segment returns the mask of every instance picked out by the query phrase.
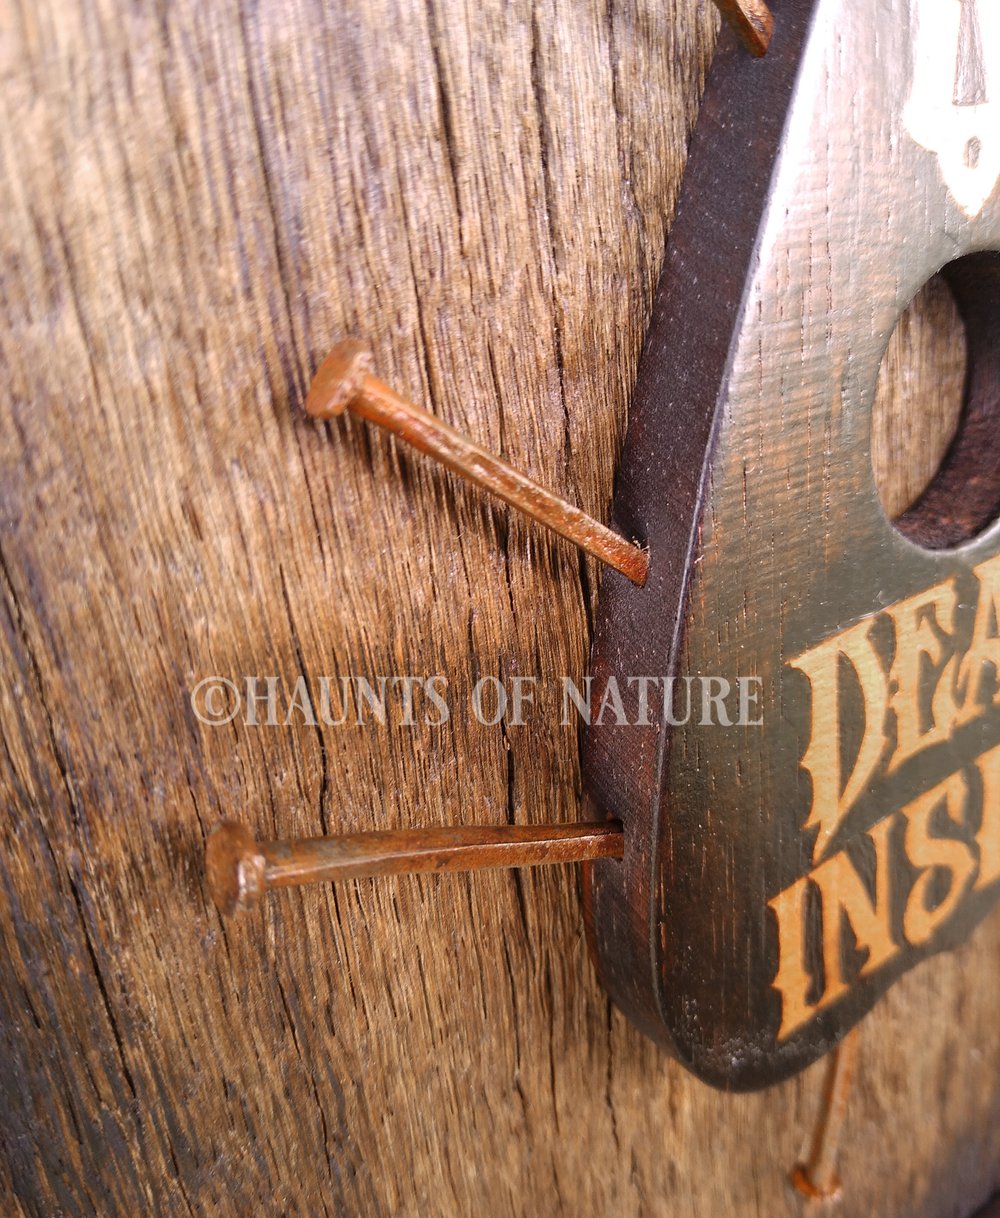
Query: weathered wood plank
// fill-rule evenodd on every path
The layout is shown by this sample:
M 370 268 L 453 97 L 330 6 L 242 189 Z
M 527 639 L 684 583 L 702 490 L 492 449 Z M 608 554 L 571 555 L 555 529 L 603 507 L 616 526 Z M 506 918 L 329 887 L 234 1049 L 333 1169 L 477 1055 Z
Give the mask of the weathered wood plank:
M 0 20 L 0 292 L 0 493 L 3 840 L 0 881 L 4 1209 L 27 1213 L 627 1214 L 794 1214 L 783 1173 L 803 1148 L 822 1076 L 816 1070 L 762 1097 L 726 1098 L 696 1084 L 611 1012 L 587 962 L 574 872 L 387 880 L 285 894 L 245 921 L 222 926 L 201 885 L 203 835 L 216 816 L 239 811 L 267 837 L 467 820 L 537 822 L 579 817 L 579 734 L 544 705 L 525 728 L 488 729 L 457 713 L 446 727 L 204 727 L 191 712 L 190 691 L 206 675 L 308 675 L 447 673 L 456 707 L 478 674 L 583 677 L 597 573 L 587 562 L 356 423 L 316 427 L 298 409 L 310 371 L 333 338 L 354 330 L 372 339 L 384 377 L 594 513 L 605 513 L 641 341 L 717 18 L 697 5 L 319 3 L 127 6 L 99 3 L 7 4 Z M 845 1214 L 965 1214 L 1000 1182 L 1000 1047 L 996 1024 L 1000 924 L 992 918 L 965 950 L 923 967 L 893 991 L 864 1028 L 861 1087 L 847 1129 Z

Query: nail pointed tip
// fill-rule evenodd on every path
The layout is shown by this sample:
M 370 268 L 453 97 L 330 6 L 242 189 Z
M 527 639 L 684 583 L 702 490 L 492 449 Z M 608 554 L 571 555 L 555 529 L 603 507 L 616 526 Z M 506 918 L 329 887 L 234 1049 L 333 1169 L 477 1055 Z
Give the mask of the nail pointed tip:
M 257 851 L 255 837 L 245 825 L 232 821 L 220 821 L 211 829 L 206 848 L 205 864 L 207 886 L 216 906 L 223 915 L 228 917 L 251 908 L 257 903 L 263 891 L 264 857 Z
M 315 418 L 328 419 L 340 415 L 346 410 L 361 390 L 365 377 L 371 373 L 373 366 L 372 350 L 359 340 L 350 337 L 336 344 L 319 367 L 311 383 L 304 405 L 305 411 Z

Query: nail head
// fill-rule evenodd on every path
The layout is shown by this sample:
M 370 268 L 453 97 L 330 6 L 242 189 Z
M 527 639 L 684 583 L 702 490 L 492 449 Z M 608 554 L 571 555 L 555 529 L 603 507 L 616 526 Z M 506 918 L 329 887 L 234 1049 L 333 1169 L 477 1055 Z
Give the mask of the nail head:
M 206 851 L 206 871 L 209 890 L 218 909 L 226 916 L 251 909 L 257 904 L 264 890 L 265 858 L 257 849 L 254 836 L 243 824 L 222 820 L 215 825 L 209 835 Z
M 306 412 L 317 418 L 326 419 L 338 416 L 344 412 L 361 390 L 366 376 L 371 373 L 373 366 L 373 354 L 365 344 L 356 339 L 346 339 L 335 345 L 317 371 L 308 392 L 305 403 Z

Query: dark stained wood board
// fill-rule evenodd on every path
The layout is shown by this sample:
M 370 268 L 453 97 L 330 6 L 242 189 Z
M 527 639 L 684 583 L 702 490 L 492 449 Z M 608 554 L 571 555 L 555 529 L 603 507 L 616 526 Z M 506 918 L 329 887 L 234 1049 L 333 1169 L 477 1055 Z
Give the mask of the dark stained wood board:
M 720 48 L 706 91 L 636 391 L 613 513 L 622 531 L 650 545 L 650 578 L 641 590 L 610 574 L 599 605 L 586 778 L 599 807 L 625 825 L 625 862 L 601 862 L 588 871 L 588 926 L 601 978 L 638 1025 L 716 1086 L 742 1088 L 772 1085 L 830 1050 L 900 976 L 929 954 L 958 945 L 1000 900 L 1000 456 L 1000 155 L 994 155 L 986 82 L 1000 77 L 1000 20 L 973 0 L 946 10 L 929 0 L 902 0 L 877 8 L 851 0 L 784 0 L 768 56 L 755 63 L 728 37 Z M 898 318 L 921 288 L 940 272 L 966 332 L 967 402 L 938 474 L 894 527 L 880 505 L 872 456 L 872 409 L 883 356 Z M 659 692 L 652 715 L 640 704 L 640 683 L 652 674 L 676 679 L 681 725 L 665 730 Z M 967 105 L 966 78 L 980 82 Z

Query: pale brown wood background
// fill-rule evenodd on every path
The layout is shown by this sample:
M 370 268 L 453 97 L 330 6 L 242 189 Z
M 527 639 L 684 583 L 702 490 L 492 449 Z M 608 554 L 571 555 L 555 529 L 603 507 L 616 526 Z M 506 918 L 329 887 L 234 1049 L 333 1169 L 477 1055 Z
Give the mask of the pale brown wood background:
M 718 18 L 690 0 L 456 2 L 6 0 L 0 7 L 0 493 L 3 841 L 0 856 L 0 1209 L 14 1215 L 198 1214 L 763 1216 L 800 1212 L 785 1182 L 815 1115 L 824 1066 L 762 1096 L 725 1097 L 692 1080 L 610 1010 L 587 961 L 576 871 L 374 881 L 286 894 L 226 926 L 205 899 L 201 860 L 206 830 L 219 815 L 242 816 L 263 836 L 435 823 L 572 820 L 582 815 L 578 734 L 543 687 L 528 725 L 503 731 L 470 723 L 462 699 L 477 676 L 584 677 L 599 571 L 357 423 L 315 426 L 298 409 L 313 366 L 346 331 L 371 337 L 383 375 L 596 514 L 606 511 L 634 373 Z M 844 1215 L 965 1216 L 1000 1186 L 1000 920 L 993 916 L 964 950 L 921 966 L 864 1023 L 861 1076 L 843 1144 Z M 190 692 L 204 676 L 278 675 L 287 693 L 299 675 L 447 674 L 456 711 L 447 727 L 203 726 L 191 712 Z M 876 433 L 891 497 L 912 494 L 930 432 L 946 436 L 960 370 L 934 300 L 902 327 Z M 921 413 L 913 387 L 938 381 L 945 387 Z

